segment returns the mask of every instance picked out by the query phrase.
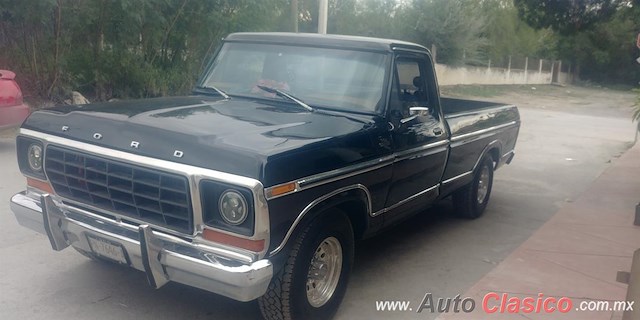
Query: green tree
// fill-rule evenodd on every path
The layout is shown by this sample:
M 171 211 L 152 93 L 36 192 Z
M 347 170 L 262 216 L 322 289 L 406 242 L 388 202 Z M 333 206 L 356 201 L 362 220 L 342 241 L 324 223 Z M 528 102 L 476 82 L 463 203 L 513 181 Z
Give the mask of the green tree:
M 216 0 L 204 1 L 182 0 L 44 0 L 34 1 L 12 0 L 0 0 L 0 46 L 4 48 L 0 53 L 0 67 L 12 69 L 17 72 L 27 94 L 59 100 L 70 90 L 79 90 L 97 100 L 104 100 L 113 97 L 143 97 L 185 93 L 189 91 L 204 63 L 224 35 L 237 31 L 270 31 L 278 28 L 285 17 L 286 1 L 278 0 Z
M 574 76 L 600 82 L 623 82 L 636 84 L 640 77 L 640 71 L 634 63 L 634 56 L 637 52 L 633 44 L 634 35 L 640 28 L 640 1 L 608 0 L 541 0 L 513 0 L 522 19 L 535 28 L 550 28 L 558 32 L 559 36 L 556 49 L 557 56 L 562 59 L 571 61 L 575 64 Z
M 16 71 L 25 95 L 60 100 L 71 90 L 81 91 L 93 99 L 146 97 L 187 93 L 206 62 L 226 34 L 241 31 L 291 31 L 290 0 L 91 0 L 0 0 L 0 67 Z M 402 39 L 417 42 L 428 47 L 435 45 L 439 62 L 450 64 L 481 64 L 511 55 L 569 59 L 584 67 L 582 74 L 588 78 L 603 81 L 623 80 L 630 83 L 640 80 L 634 60 L 637 53 L 632 41 L 640 27 L 640 0 L 542 0 L 493 0 L 329 0 L 329 33 L 347 34 Z M 300 32 L 317 32 L 318 0 L 298 0 Z
M 52 0 L 42 1 L 30 1 L 0 0 L 0 47 L 4 48 L 0 52 L 0 67 L 8 68 L 8 66 L 12 66 L 14 70 L 18 71 L 21 78 L 23 73 L 34 75 L 23 83 L 27 91 L 46 92 L 48 88 L 48 84 L 54 82 L 52 77 L 55 64 L 53 57 L 54 40 L 52 17 L 53 10 L 56 6 L 56 1 Z
M 410 10 L 409 21 L 413 29 L 413 39 L 428 46 L 433 45 L 437 46 L 437 53 L 438 61 L 446 64 L 479 63 L 487 60 L 482 50 L 488 44 L 485 32 L 487 24 L 487 18 L 481 14 L 479 3 L 465 0 L 415 0 Z
M 481 3 L 482 15 L 486 17 L 487 21 L 485 32 L 487 39 L 487 45 L 485 49 L 487 57 L 495 63 L 504 65 L 509 56 L 513 56 L 543 58 L 550 58 L 554 55 L 557 42 L 557 37 L 553 31 L 549 28 L 545 28 L 536 30 L 523 21 L 518 16 L 518 12 L 512 1 L 498 0 L 486 0 Z
M 415 0 L 410 2 L 391 0 L 369 0 L 356 2 L 355 12 L 348 21 L 341 24 L 338 33 L 387 38 L 393 38 L 417 42 L 429 48 L 433 45 L 437 47 L 437 57 L 439 62 L 452 64 L 477 63 L 484 60 L 484 46 L 488 43 L 484 31 L 487 22 L 478 9 L 477 2 L 465 0 Z
M 522 19 L 535 28 L 539 29 L 549 27 L 563 34 L 573 34 L 590 28 L 595 24 L 612 16 L 620 6 L 627 3 L 629 1 L 617 0 L 513 0 Z

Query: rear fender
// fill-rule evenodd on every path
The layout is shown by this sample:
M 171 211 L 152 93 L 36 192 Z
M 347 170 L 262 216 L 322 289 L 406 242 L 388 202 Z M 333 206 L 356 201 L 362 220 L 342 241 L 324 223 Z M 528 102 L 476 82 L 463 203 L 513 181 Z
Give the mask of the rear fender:
M 476 161 L 472 170 L 474 173 L 480 164 L 485 155 L 490 155 L 494 162 L 494 169 L 497 169 L 498 164 L 500 159 L 502 147 L 502 142 L 498 140 L 494 140 L 488 144 L 487 144 Z

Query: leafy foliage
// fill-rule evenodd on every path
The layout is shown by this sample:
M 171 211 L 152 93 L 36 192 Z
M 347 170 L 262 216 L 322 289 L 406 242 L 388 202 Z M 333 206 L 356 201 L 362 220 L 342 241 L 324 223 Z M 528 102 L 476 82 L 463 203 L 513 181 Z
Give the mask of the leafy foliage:
M 487 39 L 484 34 L 487 24 L 485 16 L 479 14 L 475 3 L 469 1 L 451 0 L 441 0 L 439 1 L 415 1 L 412 12 L 416 24 L 414 30 L 414 39 L 420 43 L 433 44 L 438 48 L 439 61 L 447 64 L 468 63 L 477 63 L 481 60 L 485 60 L 482 50 L 487 44 Z
M 574 74 L 579 77 L 600 82 L 622 82 L 635 85 L 640 79 L 640 69 L 634 61 L 639 52 L 635 46 L 635 37 L 640 28 L 640 0 L 539 0 L 514 0 L 520 16 L 525 21 L 534 28 L 550 28 L 558 32 L 555 54 L 558 58 L 572 62 L 574 66 Z
M 483 1 L 480 9 L 488 22 L 485 31 L 488 43 L 486 49 L 486 53 L 492 61 L 497 62 L 504 59 L 509 56 L 525 56 L 537 58 L 553 58 L 557 42 L 557 37 L 551 29 L 547 28 L 536 30 L 531 27 L 518 17 L 517 9 L 511 1 L 493 0 L 495 1 Z
M 337 33 L 371 36 L 378 37 L 403 39 L 419 43 L 429 48 L 433 45 L 437 47 L 438 62 L 453 64 L 473 63 L 485 59 L 484 50 L 487 44 L 487 38 L 484 32 L 488 21 L 477 9 L 477 2 L 465 0 L 414 0 L 410 2 L 391 0 L 368 0 L 356 2 L 354 12 L 349 20 L 338 25 Z
M 59 101 L 72 90 L 79 90 L 94 100 L 145 97 L 187 93 L 222 38 L 228 33 L 243 31 L 289 31 L 291 26 L 290 10 L 291 0 L 36 0 L 0 0 L 0 68 L 15 70 L 27 98 L 38 97 Z M 632 41 L 640 27 L 640 0 L 346 0 L 329 0 L 329 33 L 395 38 L 417 42 L 427 47 L 436 46 L 438 62 L 449 64 L 486 64 L 488 60 L 496 61 L 512 55 L 572 61 L 581 66 L 584 77 L 601 81 L 623 81 L 634 84 L 640 80 L 640 72 L 633 61 L 637 52 Z M 300 32 L 317 32 L 318 0 L 298 0 L 298 20 Z
M 281 19 L 284 3 L 276 0 L 241 0 L 233 1 L 217 0 L 201 1 L 179 0 L 46 0 L 40 1 L 0 0 L 0 42 L 4 49 L 0 53 L 0 66 L 15 70 L 22 78 L 26 92 L 58 100 L 69 90 L 79 90 L 101 100 L 117 97 L 147 97 L 188 92 L 208 56 L 213 52 L 223 36 L 234 31 L 259 31 L 273 30 Z
M 598 22 L 608 18 L 614 14 L 619 6 L 627 1 L 615 0 L 514 0 L 520 15 L 528 24 L 537 29 L 550 27 L 555 30 L 563 34 L 573 34 L 580 31 L 588 29 Z

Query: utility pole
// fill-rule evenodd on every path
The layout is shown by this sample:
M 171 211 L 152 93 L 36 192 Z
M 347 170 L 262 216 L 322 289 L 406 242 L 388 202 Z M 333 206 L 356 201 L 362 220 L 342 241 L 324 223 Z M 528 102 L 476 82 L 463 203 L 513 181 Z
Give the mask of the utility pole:
M 298 19 L 299 15 L 298 6 L 298 0 L 291 0 L 291 16 L 292 32 L 296 32 L 297 33 L 299 31 L 298 26 Z
M 318 26 L 318 33 L 321 34 L 326 34 L 327 32 L 328 7 L 328 0 L 319 0 L 319 5 Z

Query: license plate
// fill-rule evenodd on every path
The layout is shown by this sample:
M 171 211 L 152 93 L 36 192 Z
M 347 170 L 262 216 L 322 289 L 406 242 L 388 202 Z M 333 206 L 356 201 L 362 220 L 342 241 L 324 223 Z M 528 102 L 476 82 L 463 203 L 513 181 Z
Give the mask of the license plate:
M 122 264 L 128 264 L 128 260 L 124 248 L 120 244 L 104 239 L 88 235 L 87 237 L 91 248 L 94 253 L 99 256 L 110 259 Z

